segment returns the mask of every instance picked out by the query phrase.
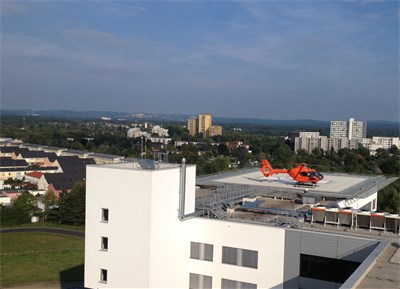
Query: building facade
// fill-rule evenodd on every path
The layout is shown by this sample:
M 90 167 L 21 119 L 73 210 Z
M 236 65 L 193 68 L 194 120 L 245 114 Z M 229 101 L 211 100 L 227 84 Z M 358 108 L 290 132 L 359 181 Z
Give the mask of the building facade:
M 398 137 L 383 137 L 375 136 L 371 138 L 364 138 L 361 142 L 363 146 L 368 148 L 370 150 L 371 154 L 375 155 L 377 149 L 383 149 L 387 150 L 391 148 L 393 146 L 397 146 L 395 147 L 400 148 L 400 138 Z
M 379 240 L 309 231 L 303 231 L 252 223 L 201 217 L 195 209 L 195 166 L 163 164 L 154 165 L 133 162 L 101 166 L 93 165 L 87 167 L 86 204 L 85 258 L 85 287 L 92 288 L 338 288 L 378 245 Z M 331 274 L 336 268 L 343 272 L 338 278 L 333 277 L 339 274 Z M 118 197 L 113 196 L 110 192 L 118 192 Z M 324 270 L 313 270 L 323 265 Z
M 347 138 L 348 136 L 347 131 L 348 133 L 348 130 L 347 121 L 331 121 L 330 124 L 330 138 Z
M 210 114 L 204 113 L 200 113 L 198 119 L 198 133 L 200 133 L 204 135 L 204 136 L 208 136 L 209 128 L 212 124 L 212 115 Z
M 208 135 L 211 136 L 215 136 L 222 135 L 222 126 L 212 125 L 209 127 L 209 131 Z
M 331 121 L 330 126 L 330 138 L 341 138 L 356 139 L 360 141 L 364 138 L 366 138 L 367 126 L 367 122 L 357 121 L 353 118 L 350 118 L 348 122 L 346 121 Z
M 314 149 L 321 149 L 325 151 L 327 150 L 328 146 L 328 138 L 325 136 L 320 136 L 319 132 L 299 132 L 299 136 L 295 137 L 294 148 L 297 153 L 300 149 L 305 151 L 309 154 L 311 154 Z
M 348 137 L 350 140 L 355 139 L 361 141 L 362 141 L 363 138 L 366 138 L 367 127 L 367 123 L 365 122 L 359 121 L 355 121 L 354 118 L 350 118 L 349 123 L 349 128 Z
M 193 136 L 195 136 L 196 135 L 198 130 L 197 127 L 197 122 L 198 122 L 197 118 L 196 118 L 193 117 L 188 119 L 187 128 L 189 130 L 189 134 Z
M 142 133 L 140 129 L 138 128 L 130 128 L 127 132 L 127 138 L 137 138 L 142 136 Z

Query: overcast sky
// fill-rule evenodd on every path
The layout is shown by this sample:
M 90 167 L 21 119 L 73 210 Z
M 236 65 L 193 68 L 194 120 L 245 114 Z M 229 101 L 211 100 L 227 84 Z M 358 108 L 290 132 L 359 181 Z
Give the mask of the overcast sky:
M 272 119 L 289 119 L 346 120 L 351 117 L 361 120 L 399 120 L 399 1 L 366 1 L 161 1 L 1 1 L 1 108 L 9 109 L 51 110 L 55 109 L 88 110 L 106 110 L 128 112 L 195 114 L 208 111 L 218 117 L 246 117 Z

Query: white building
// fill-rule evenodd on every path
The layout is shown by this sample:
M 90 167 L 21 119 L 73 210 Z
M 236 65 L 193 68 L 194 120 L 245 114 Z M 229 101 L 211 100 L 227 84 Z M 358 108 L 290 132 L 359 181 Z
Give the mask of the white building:
M 349 130 L 348 137 L 350 140 L 355 139 L 360 140 L 360 141 L 364 138 L 366 138 L 367 127 L 367 123 L 365 122 L 359 121 L 355 121 L 354 118 L 350 118 L 349 123 Z
M 143 133 L 141 132 L 139 128 L 130 128 L 127 132 L 127 138 L 136 138 L 141 137 Z
M 150 142 L 155 143 L 160 143 L 166 145 L 173 140 L 171 139 L 173 138 L 157 137 L 151 137 L 147 138 Z
M 94 165 L 87 166 L 86 201 L 85 263 L 85 287 L 94 288 L 304 288 L 337 288 L 346 280 L 342 279 L 333 281 L 331 277 L 316 276 L 322 270 L 313 270 L 319 267 L 319 263 L 324 264 L 324 270 L 345 270 L 349 274 L 344 268 L 357 266 L 378 247 L 379 240 L 290 229 L 245 222 L 199 217 L 200 211 L 195 211 L 195 189 L 196 183 L 195 166 L 145 163 L 140 164 L 135 162 L 100 166 Z
M 347 121 L 331 121 L 330 124 L 330 138 L 347 138 L 347 129 L 348 131 L 347 125 Z
M 319 132 L 299 132 L 299 137 L 295 137 L 294 148 L 294 149 L 297 153 L 299 150 L 303 150 L 307 151 L 307 153 L 311 154 L 314 149 L 320 149 L 327 150 L 328 146 L 328 138 L 325 136 L 320 136 Z
M 348 122 L 346 121 L 331 121 L 330 128 L 330 138 L 341 138 L 356 139 L 361 141 L 364 138 L 366 138 L 367 126 L 367 122 L 357 121 L 353 118 L 350 118 Z
M 169 136 L 168 131 L 168 129 L 165 129 L 157 125 L 153 127 L 151 132 L 153 133 L 151 134 L 156 134 L 160 137 L 167 137 Z
M 398 137 L 383 137 L 375 136 L 371 138 L 364 138 L 362 141 L 363 146 L 367 147 L 370 151 L 371 154 L 375 155 L 377 149 L 384 149 L 388 150 L 389 149 L 394 145 L 398 148 L 400 148 L 400 138 Z

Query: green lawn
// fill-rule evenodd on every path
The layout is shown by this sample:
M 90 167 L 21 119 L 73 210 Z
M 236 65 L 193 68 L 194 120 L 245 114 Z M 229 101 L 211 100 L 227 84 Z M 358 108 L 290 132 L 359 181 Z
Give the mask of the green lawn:
M 2 233 L 0 237 L 0 287 L 15 284 L 43 281 L 83 281 L 84 245 L 84 239 L 82 238 L 61 235 L 33 232 L 27 233 Z

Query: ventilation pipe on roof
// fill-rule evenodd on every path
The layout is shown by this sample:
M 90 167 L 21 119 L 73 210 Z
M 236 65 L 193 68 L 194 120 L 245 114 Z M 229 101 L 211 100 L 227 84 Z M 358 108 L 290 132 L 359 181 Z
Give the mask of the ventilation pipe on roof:
M 181 221 L 186 221 L 184 220 L 190 219 L 194 217 L 199 216 L 204 212 L 200 211 L 196 211 L 190 214 L 185 215 L 185 205 L 186 185 L 186 162 L 185 158 L 182 159 L 182 163 L 180 166 L 180 175 L 179 196 L 179 201 L 178 216 Z

